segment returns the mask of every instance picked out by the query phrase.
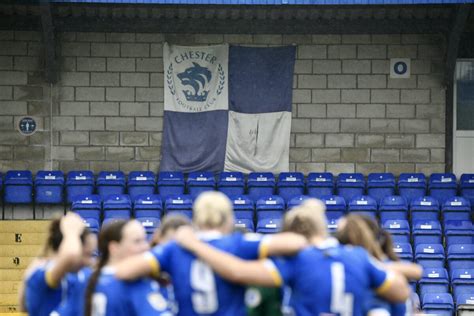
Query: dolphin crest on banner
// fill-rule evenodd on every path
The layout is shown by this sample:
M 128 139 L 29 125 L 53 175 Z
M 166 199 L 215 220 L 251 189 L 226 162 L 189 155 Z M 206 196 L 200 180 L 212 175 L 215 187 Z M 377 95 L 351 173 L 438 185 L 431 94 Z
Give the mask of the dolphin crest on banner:
M 164 46 L 165 86 L 165 110 L 180 112 L 199 112 L 217 110 L 228 110 L 228 45 L 202 46 L 198 47 L 169 45 L 166 42 Z

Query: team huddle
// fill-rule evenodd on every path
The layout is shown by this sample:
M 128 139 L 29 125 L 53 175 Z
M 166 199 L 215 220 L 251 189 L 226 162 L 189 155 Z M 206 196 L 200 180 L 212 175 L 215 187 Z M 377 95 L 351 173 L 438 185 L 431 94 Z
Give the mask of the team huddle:
M 80 217 L 73 212 L 52 221 L 44 252 L 27 269 L 20 295 L 20 305 L 31 315 L 84 315 L 88 316 L 155 315 L 161 316 L 184 315 L 248 315 L 244 297 L 247 285 L 280 288 L 282 293 L 281 310 L 284 315 L 372 315 L 410 315 L 416 310 L 411 302 L 408 281 L 420 278 L 423 271 L 418 265 L 399 261 L 393 252 L 389 234 L 381 230 L 373 220 L 358 215 L 350 215 L 340 220 L 335 238 L 328 234 L 324 203 L 311 199 L 285 213 L 281 233 L 266 236 L 235 231 L 232 202 L 223 194 L 218 192 L 203 192 L 193 205 L 193 221 L 178 215 L 167 216 L 149 244 L 143 227 L 136 220 L 119 220 L 103 226 L 98 237 L 88 231 Z

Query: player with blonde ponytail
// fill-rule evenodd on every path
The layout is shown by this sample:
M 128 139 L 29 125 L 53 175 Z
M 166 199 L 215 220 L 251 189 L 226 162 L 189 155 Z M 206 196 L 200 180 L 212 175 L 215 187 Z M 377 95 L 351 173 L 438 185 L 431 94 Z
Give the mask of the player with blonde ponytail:
M 245 287 L 231 283 L 214 274 L 209 266 L 173 241 L 166 244 L 157 246 L 145 255 L 137 256 L 124 261 L 117 268 L 117 276 L 126 279 L 133 279 L 148 275 L 159 275 L 162 271 L 171 275 L 179 310 L 178 315 L 192 316 L 197 315 L 246 315 L 244 300 Z M 234 231 L 234 220 L 232 203 L 223 193 L 212 191 L 201 193 L 193 205 L 193 221 L 200 239 L 226 252 L 231 253 L 243 259 L 257 259 L 271 255 L 288 254 L 293 253 L 304 247 L 307 242 L 304 237 L 291 233 L 286 233 L 263 237 L 256 234 L 244 234 Z

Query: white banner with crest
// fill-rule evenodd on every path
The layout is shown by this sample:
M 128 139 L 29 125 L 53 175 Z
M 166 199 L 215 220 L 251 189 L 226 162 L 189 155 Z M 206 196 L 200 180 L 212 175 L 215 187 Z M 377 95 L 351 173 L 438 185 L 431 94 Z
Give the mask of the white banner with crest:
M 164 109 L 168 111 L 192 113 L 219 110 L 228 110 L 228 67 L 229 45 L 197 46 L 198 47 L 186 46 L 169 45 L 165 42 L 164 47 Z

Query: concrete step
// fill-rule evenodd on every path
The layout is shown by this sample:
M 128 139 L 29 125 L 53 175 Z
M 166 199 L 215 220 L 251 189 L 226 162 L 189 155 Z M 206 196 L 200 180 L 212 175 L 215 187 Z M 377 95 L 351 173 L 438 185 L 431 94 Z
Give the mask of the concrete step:
M 46 220 L 0 220 L 0 232 L 5 233 L 23 233 L 27 232 L 34 233 L 47 233 L 50 221 Z
M 44 233 L 20 232 L 16 233 L 12 232 L 7 233 L 1 232 L 0 235 L 0 245 L 42 245 L 45 243 L 48 234 L 44 232 Z
M 18 257 L 14 256 L 12 257 L 0 257 L 0 269 L 17 269 L 22 270 L 26 269 L 29 265 L 35 258 L 34 256 L 26 256 Z M 1 279 L 0 282 L 2 281 Z

